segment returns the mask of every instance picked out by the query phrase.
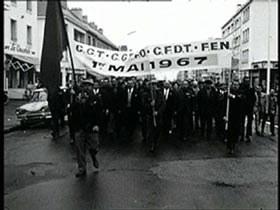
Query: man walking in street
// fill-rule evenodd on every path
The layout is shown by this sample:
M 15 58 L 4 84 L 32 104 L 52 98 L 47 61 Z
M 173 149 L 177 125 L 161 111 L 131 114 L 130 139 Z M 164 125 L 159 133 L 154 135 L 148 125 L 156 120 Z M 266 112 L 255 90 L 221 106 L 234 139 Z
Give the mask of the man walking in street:
M 238 80 L 234 80 L 231 86 L 230 94 L 226 94 L 228 95 L 225 97 L 229 97 L 229 114 L 228 119 L 225 119 L 228 121 L 227 140 L 227 146 L 228 152 L 231 156 L 235 154 L 236 146 L 237 141 L 238 143 L 238 138 L 240 134 L 240 124 L 242 120 L 242 114 L 240 111 L 242 108 L 242 96 L 239 89 L 239 84 Z M 224 110 L 226 110 L 226 106 L 225 105 Z
M 206 136 L 207 140 L 210 140 L 211 138 L 212 133 L 213 121 L 215 110 L 217 100 L 216 93 L 215 89 L 212 86 L 212 81 L 210 80 L 206 80 L 205 83 L 205 87 L 199 91 L 198 96 L 199 111 L 200 115 L 201 123 L 201 133 L 203 137 L 206 129 Z
M 250 87 L 250 81 L 249 77 L 244 77 L 243 81 L 240 86 L 240 90 L 242 94 L 243 98 L 242 99 L 242 107 L 241 111 L 242 111 L 241 131 L 241 136 L 240 141 L 244 141 L 244 137 L 246 138 L 246 142 L 251 142 L 252 140 L 252 127 L 253 115 L 253 111 L 256 100 L 255 91 L 254 89 Z M 246 134 L 245 131 L 245 127 L 246 129 Z M 245 124 L 246 121 L 246 126 Z M 246 120 L 247 118 L 247 122 Z
M 96 102 L 97 103 L 92 95 L 93 91 L 93 82 L 90 80 L 85 80 L 82 84 L 81 92 L 77 93 L 77 100 L 73 107 L 73 119 L 75 123 L 77 155 L 78 168 L 78 172 L 76 173 L 76 177 L 80 177 L 85 176 L 87 172 L 86 159 L 86 151 L 88 150 L 92 159 L 94 168 L 99 168 L 99 164 L 96 155 L 98 151 L 99 143 L 99 132 L 97 108 L 95 106 Z

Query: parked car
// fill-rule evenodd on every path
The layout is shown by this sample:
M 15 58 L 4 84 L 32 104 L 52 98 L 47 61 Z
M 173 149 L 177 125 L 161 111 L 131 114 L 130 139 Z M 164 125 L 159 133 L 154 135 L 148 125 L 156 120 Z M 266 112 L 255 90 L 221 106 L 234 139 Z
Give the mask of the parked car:
M 34 90 L 33 94 L 29 102 L 21 106 L 16 109 L 16 114 L 17 118 L 23 126 L 34 123 L 39 122 L 49 123 L 49 122 L 51 118 L 51 113 L 49 109 L 47 98 L 47 91 L 45 88 L 42 88 Z
M 4 106 L 5 105 L 9 102 L 8 92 L 6 89 L 4 92 L 4 100 L 3 98 L 4 102 Z

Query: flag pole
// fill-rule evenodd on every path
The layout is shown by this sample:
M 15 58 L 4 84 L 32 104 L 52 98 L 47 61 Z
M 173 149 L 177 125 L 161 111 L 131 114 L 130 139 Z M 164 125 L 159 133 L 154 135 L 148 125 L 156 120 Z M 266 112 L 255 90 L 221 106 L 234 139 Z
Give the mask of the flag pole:
M 70 59 L 72 70 L 73 78 L 74 82 L 74 86 L 76 86 L 77 85 L 75 72 L 73 58 L 72 54 L 69 40 L 67 32 L 65 26 L 64 16 L 62 10 L 61 3 L 59 0 L 59 5 L 62 19 L 64 28 L 64 31 L 66 35 L 66 40 L 69 53 L 70 57 Z
M 229 99 L 230 95 L 231 79 L 231 75 L 232 71 L 233 70 L 229 69 L 229 76 L 228 81 L 227 96 L 226 111 L 226 116 L 225 131 L 226 135 L 228 131 L 228 129 L 229 111 L 230 105 L 230 101 Z M 225 142 L 227 138 L 228 137 L 225 137 Z

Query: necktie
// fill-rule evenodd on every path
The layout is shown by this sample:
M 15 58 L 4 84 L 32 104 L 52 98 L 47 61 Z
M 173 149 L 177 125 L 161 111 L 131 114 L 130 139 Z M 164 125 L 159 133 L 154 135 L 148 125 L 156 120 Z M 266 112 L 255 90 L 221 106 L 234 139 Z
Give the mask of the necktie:
M 131 87 L 128 91 L 128 107 L 132 106 L 131 105 L 131 94 L 132 96 L 131 91 L 132 93 Z

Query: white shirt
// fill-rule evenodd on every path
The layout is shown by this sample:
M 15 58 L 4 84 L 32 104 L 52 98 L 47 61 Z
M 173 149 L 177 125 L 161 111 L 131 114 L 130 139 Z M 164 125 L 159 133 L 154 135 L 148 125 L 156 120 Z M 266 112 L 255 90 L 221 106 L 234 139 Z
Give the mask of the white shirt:
M 96 96 L 99 92 L 99 89 L 94 89 L 93 91 Z
M 133 88 L 129 88 L 131 89 L 128 89 L 128 105 L 130 108 L 131 104 L 131 97 L 133 92 Z
M 164 88 L 164 96 L 166 101 L 168 98 L 169 92 L 169 88 L 165 89 L 167 88 Z

